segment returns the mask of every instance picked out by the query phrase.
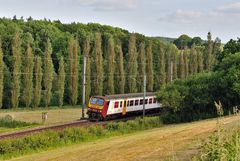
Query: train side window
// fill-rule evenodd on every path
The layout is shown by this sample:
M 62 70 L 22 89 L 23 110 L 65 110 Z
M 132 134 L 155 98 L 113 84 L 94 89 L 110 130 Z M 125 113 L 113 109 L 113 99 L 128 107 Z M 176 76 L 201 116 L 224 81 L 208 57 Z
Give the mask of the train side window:
M 130 102 L 130 106 L 133 106 L 134 102 L 134 100 L 131 100 Z
M 148 99 L 145 99 L 145 104 L 148 104 Z
M 138 106 L 139 102 L 139 100 L 135 100 L 135 106 Z
M 140 105 L 143 105 L 143 99 L 140 100 Z
M 122 104 L 123 102 L 121 100 L 120 104 L 120 108 L 122 108 Z
M 114 108 L 118 108 L 119 106 L 119 102 L 115 102 L 114 107 Z
M 149 104 L 152 104 L 153 100 L 151 97 L 149 100 Z
M 109 106 L 110 102 L 111 101 L 107 101 L 107 105 Z
M 153 103 L 157 103 L 156 97 L 155 99 L 154 97 Z

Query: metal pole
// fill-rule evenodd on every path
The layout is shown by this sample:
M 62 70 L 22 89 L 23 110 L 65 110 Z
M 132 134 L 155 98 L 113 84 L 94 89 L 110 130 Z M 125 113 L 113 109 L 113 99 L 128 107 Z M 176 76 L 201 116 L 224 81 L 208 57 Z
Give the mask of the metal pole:
M 85 118 L 85 114 L 84 111 L 86 103 L 85 100 L 85 90 L 86 86 L 85 88 L 86 84 L 86 63 L 87 59 L 85 55 L 84 57 L 83 68 L 83 82 L 82 86 L 83 84 L 82 97 L 82 118 Z
M 144 86 L 143 84 L 144 89 L 143 92 L 144 90 L 143 97 L 143 119 L 145 116 L 145 105 L 146 91 L 146 75 L 144 75 Z
M 173 80 L 173 62 L 171 60 L 170 69 L 170 82 L 174 81 Z

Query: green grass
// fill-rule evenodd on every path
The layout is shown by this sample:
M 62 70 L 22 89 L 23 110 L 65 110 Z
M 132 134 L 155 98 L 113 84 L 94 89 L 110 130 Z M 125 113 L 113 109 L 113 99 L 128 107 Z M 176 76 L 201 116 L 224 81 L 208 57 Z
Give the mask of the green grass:
M 70 106 L 66 106 L 63 108 L 56 108 L 52 107 L 48 109 L 44 108 L 34 109 L 25 109 L 5 110 L 0 110 L 0 118 L 4 118 L 6 115 L 10 115 L 13 116 L 14 120 L 16 120 L 26 122 L 35 122 L 39 124 L 43 123 L 42 122 L 42 112 L 47 112 L 48 114 L 48 118 L 45 122 L 45 125 L 60 124 L 69 122 L 73 122 L 80 119 L 82 113 L 82 109 L 78 106 L 74 106 L 73 108 L 70 108 Z
M 148 117 L 150 118 L 132 120 L 124 122 L 114 123 L 110 123 L 105 126 L 105 128 L 101 126 L 92 126 L 85 128 L 70 128 L 63 131 L 58 132 L 54 131 L 48 131 L 41 133 L 20 138 L 13 139 L 0 141 L 0 159 L 7 159 L 18 156 L 39 151 L 46 150 L 50 148 L 58 147 L 85 142 L 107 137 L 114 136 L 131 133 L 137 131 L 158 127 L 162 125 L 161 121 L 159 117 Z

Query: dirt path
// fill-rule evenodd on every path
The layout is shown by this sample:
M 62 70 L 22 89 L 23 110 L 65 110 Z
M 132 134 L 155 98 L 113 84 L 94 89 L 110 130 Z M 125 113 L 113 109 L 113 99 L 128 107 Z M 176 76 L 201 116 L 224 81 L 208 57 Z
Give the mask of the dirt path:
M 197 154 L 199 146 L 204 138 L 205 138 L 215 129 L 216 125 L 216 120 L 207 120 L 198 122 L 186 124 L 172 125 L 156 129 L 139 132 L 132 134 L 121 136 L 104 139 L 96 141 L 57 149 L 26 156 L 19 158 L 13 160 L 18 161 L 46 161 L 44 160 L 53 161 L 134 161 L 132 160 L 141 161 L 154 161 L 170 159 L 177 160 L 190 160 L 193 154 Z M 225 125 L 236 123 L 239 117 L 230 117 L 222 119 L 222 121 Z

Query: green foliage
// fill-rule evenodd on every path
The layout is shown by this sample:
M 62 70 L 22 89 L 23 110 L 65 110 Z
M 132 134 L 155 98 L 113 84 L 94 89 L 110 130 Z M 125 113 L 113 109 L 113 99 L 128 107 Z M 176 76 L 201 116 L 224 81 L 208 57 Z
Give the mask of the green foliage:
M 218 65 L 218 68 L 215 72 L 203 73 L 195 75 L 189 77 L 185 80 L 177 80 L 163 88 L 158 92 L 158 100 L 164 105 L 181 113 L 181 115 L 185 115 L 186 120 L 191 121 L 193 115 L 197 118 L 202 118 L 202 114 L 210 117 L 215 116 L 214 101 L 221 101 L 223 105 L 225 111 L 231 111 L 233 106 L 239 105 L 240 95 L 239 93 L 240 89 L 239 81 L 240 83 L 240 53 L 237 54 L 228 56 L 229 57 L 224 58 L 222 62 Z M 191 118 L 187 118 L 188 115 Z
M 115 89 L 116 93 L 121 94 L 123 94 L 125 89 L 124 86 L 125 88 L 125 80 L 126 80 L 125 76 L 124 65 L 123 54 L 121 45 L 120 44 L 116 46 L 116 62 L 119 62 L 115 64 L 117 65 L 116 66 L 115 70 L 116 68 L 115 86 L 116 86 Z
M 186 70 L 185 65 L 184 56 L 183 51 L 182 51 L 179 56 L 179 67 L 178 76 L 180 79 L 184 79 L 186 75 L 186 73 L 185 68 Z
M 90 101 L 89 100 L 89 99 L 91 92 L 91 76 L 90 78 L 91 74 L 91 59 L 89 58 L 90 54 L 90 43 L 89 36 L 86 36 L 83 43 L 83 57 L 84 55 L 87 59 L 86 66 L 86 102 Z
M 33 77 L 34 59 L 32 51 L 32 49 L 29 44 L 27 48 L 26 55 L 25 61 L 24 70 L 23 70 L 25 74 L 23 76 L 23 101 L 25 104 L 25 105 L 27 108 L 30 107 L 31 103 L 32 103 L 33 87 Z
M 102 43 L 101 34 L 99 33 L 95 33 L 95 38 L 94 47 L 92 53 L 92 63 L 91 67 L 92 67 L 91 73 L 94 80 L 92 83 L 92 94 L 95 95 L 102 95 L 103 89 L 103 65 L 102 48 L 101 50 Z
M 21 65 L 21 47 L 20 34 L 18 33 L 17 32 L 14 38 L 12 43 L 13 59 L 13 71 L 12 76 L 13 74 L 12 81 L 12 88 L 11 93 L 12 95 L 11 100 L 12 106 L 13 108 L 17 108 L 19 104 L 20 91 L 20 87 Z
M 76 23 L 64 24 L 59 21 L 39 20 L 34 20 L 30 18 L 26 21 L 15 19 L 0 18 L 0 34 L 2 41 L 2 50 L 4 54 L 4 70 L 3 95 L 3 108 L 8 108 L 12 107 L 11 103 L 14 99 L 14 104 L 18 104 L 18 100 L 17 91 L 23 95 L 25 95 L 27 89 L 23 88 L 13 88 L 13 84 L 17 82 L 23 83 L 18 86 L 26 84 L 26 77 L 25 73 L 28 63 L 23 59 L 20 70 L 17 75 L 13 75 L 15 61 L 13 55 L 13 39 L 18 32 L 19 40 L 18 51 L 25 53 L 27 46 L 31 46 L 33 56 L 43 60 L 43 83 L 42 80 L 41 65 L 36 69 L 36 60 L 33 75 L 33 96 L 32 103 L 36 108 L 39 104 L 58 105 L 58 92 L 57 83 L 50 86 L 52 81 L 57 82 L 57 70 L 58 72 L 61 56 L 65 61 L 66 76 L 64 98 L 63 104 L 74 104 L 79 103 L 78 99 L 81 94 L 81 77 L 78 76 L 82 74 L 81 67 L 82 54 L 88 56 L 87 62 L 86 99 L 87 102 L 90 95 L 103 95 L 108 93 L 128 93 L 141 91 L 143 78 L 141 74 L 145 67 L 145 62 L 143 62 L 143 52 L 145 52 L 145 47 L 140 43 L 151 42 L 151 45 L 146 44 L 147 49 L 151 54 L 147 57 L 152 58 L 152 65 L 147 66 L 153 69 L 146 70 L 150 72 L 149 77 L 148 89 L 152 91 L 156 91 L 167 82 L 170 82 L 170 62 L 173 61 L 173 79 L 177 79 L 177 56 L 179 51 L 176 46 L 170 43 L 166 44 L 155 38 L 150 38 L 137 33 L 131 33 L 122 29 L 109 26 L 91 23 L 87 24 Z M 69 39 L 75 39 L 72 48 L 77 55 L 78 62 L 69 61 Z M 105 67 L 110 64 L 108 63 L 110 47 L 116 54 L 115 66 L 112 68 Z M 46 54 L 47 42 L 51 42 L 51 55 Z M 46 60 L 52 61 L 52 67 L 45 70 Z M 115 50 L 110 46 L 108 41 L 111 37 L 113 44 L 117 44 Z M 108 72 L 115 68 L 113 82 L 112 77 Z M 111 83 L 104 83 L 104 91 L 103 88 L 103 82 L 109 80 L 114 83 L 114 90 Z M 75 74 L 73 75 L 68 69 L 73 66 Z M 23 106 L 27 103 L 22 99 L 19 106 Z M 47 76 L 45 71 L 52 70 L 52 72 Z M 74 78 L 73 83 L 70 82 L 69 78 Z M 11 100 L 13 93 L 17 95 Z M 214 48 L 220 44 L 214 43 Z M 152 75 L 154 76 L 154 83 L 152 83 Z M 15 81 L 17 77 L 19 77 L 19 81 Z M 49 77 L 50 79 L 45 79 L 45 76 Z M 139 56 L 136 50 L 139 49 Z M 195 40 L 197 46 L 198 39 Z M 27 75 L 31 76 L 31 71 Z M 106 87 L 106 85 L 111 85 L 111 87 Z M 79 48 L 83 49 L 82 53 Z M 46 59 L 47 55 L 50 58 Z M 213 52 L 218 51 L 214 49 Z
M 34 94 L 33 105 L 34 107 L 38 107 L 40 103 L 41 99 L 42 83 L 42 64 L 41 57 L 37 56 L 35 58 L 34 73 Z
M 162 48 L 159 45 L 160 50 L 159 48 L 160 51 L 157 53 L 156 62 L 157 60 L 157 65 L 155 71 L 156 75 L 155 73 L 155 87 L 156 85 L 155 89 L 160 89 L 161 86 L 165 85 L 166 81 L 166 67 L 165 58 L 165 54 Z
M 106 73 L 106 86 L 105 84 L 106 91 L 105 89 L 106 94 L 112 94 L 116 93 L 114 91 L 114 84 L 115 86 L 114 82 L 115 66 L 115 46 L 112 36 L 110 36 L 108 40 L 107 58 L 106 61 L 106 71 L 105 69 Z M 117 74 L 116 76 L 118 76 Z
M 187 35 L 182 35 L 177 39 L 172 42 L 180 49 L 183 49 L 190 48 L 190 47 L 192 43 L 192 38 Z
M 43 82 L 45 90 L 44 88 L 44 103 L 47 108 L 50 103 L 52 96 L 52 89 L 53 77 L 54 71 L 52 59 L 51 57 L 52 53 L 52 47 L 49 39 L 48 38 L 45 51 L 44 62 L 44 72 L 43 74 L 44 78 Z
M 209 70 L 213 68 L 212 67 L 214 62 L 215 56 L 212 54 L 214 54 L 213 51 L 213 43 L 211 33 L 209 32 L 207 37 L 208 41 L 207 40 L 207 45 L 205 53 L 205 60 L 204 58 L 205 62 L 204 60 L 205 66 L 205 70 Z
M 221 62 L 224 58 L 232 54 L 234 54 L 240 52 L 240 39 L 236 40 L 231 39 L 230 41 L 225 44 L 223 48 L 223 52 L 218 52 L 216 56 L 216 59 Z
M 130 133 L 137 131 L 142 130 L 159 127 L 162 126 L 161 119 L 158 117 L 148 117 L 150 118 L 132 120 L 124 122 L 115 122 L 107 124 L 105 127 L 101 126 L 93 126 L 82 128 L 72 128 L 66 129 L 62 131 L 48 131 L 40 133 L 19 138 L 6 140 L 0 140 L 0 159 L 7 159 L 25 154 L 43 150 L 46 150 L 50 148 L 79 143 L 86 141 L 89 141 L 101 138 L 112 136 L 120 135 Z
M 152 42 L 149 42 L 149 43 L 146 49 L 146 69 L 147 85 L 147 91 L 153 91 L 153 83 L 154 85 L 153 78 L 154 73 L 153 68 L 153 61 L 152 46 Z
M 142 41 L 139 48 L 138 61 L 138 71 L 137 80 L 138 80 L 137 82 L 138 92 L 143 92 L 143 87 L 142 82 L 144 82 L 144 74 L 146 73 L 145 70 L 146 63 L 144 62 L 146 62 L 145 59 L 146 55 L 145 57 L 145 43 L 143 42 Z
M 78 79 L 79 71 L 79 65 L 78 48 L 78 44 L 77 40 L 75 40 L 72 36 L 69 40 L 69 48 L 68 46 L 69 52 L 69 58 L 68 56 L 69 64 L 69 78 L 68 76 L 69 82 L 69 91 L 70 103 L 71 105 L 75 105 L 77 104 L 78 94 L 78 83 L 79 77 Z
M 65 77 L 64 61 L 62 56 L 59 63 L 58 78 L 58 99 L 59 107 L 62 107 L 63 103 L 64 93 Z
M 4 66 L 3 57 L 2 46 L 1 37 L 0 39 L 0 110 L 2 108 L 3 102 L 3 96 L 4 82 Z
M 136 35 L 133 33 L 132 33 L 129 40 L 128 51 L 126 58 L 127 58 L 126 67 L 126 74 L 128 75 L 127 80 L 127 90 L 129 93 L 133 93 L 137 92 L 137 79 L 136 81 L 137 75 L 137 67 L 138 69 L 137 59 L 138 55 L 136 49 Z

